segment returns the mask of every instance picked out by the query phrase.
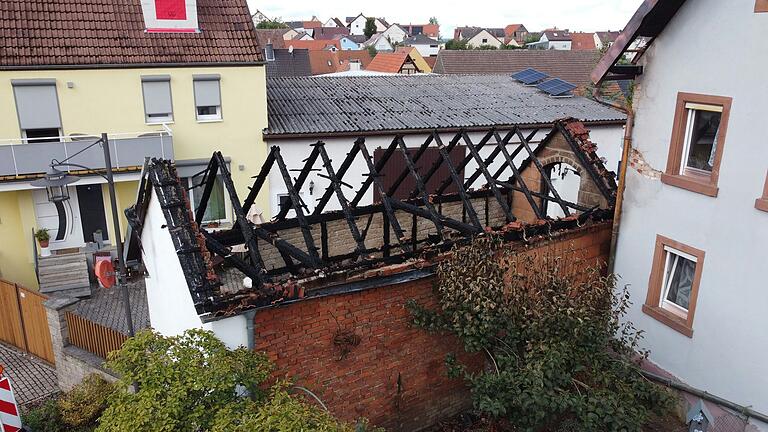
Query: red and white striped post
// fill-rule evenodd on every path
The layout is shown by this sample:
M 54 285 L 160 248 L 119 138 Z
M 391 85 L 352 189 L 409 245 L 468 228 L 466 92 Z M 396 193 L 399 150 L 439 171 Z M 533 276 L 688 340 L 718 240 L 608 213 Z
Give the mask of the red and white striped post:
M 10 379 L 2 376 L 3 370 L 2 366 L 0 366 L 0 432 L 17 432 L 21 430 L 22 426 L 20 415 L 11 384 Z

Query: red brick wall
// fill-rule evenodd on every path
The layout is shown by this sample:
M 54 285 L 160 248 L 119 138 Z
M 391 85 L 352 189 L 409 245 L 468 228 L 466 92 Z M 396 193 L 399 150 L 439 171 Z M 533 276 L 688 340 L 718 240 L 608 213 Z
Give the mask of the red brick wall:
M 429 307 L 435 307 L 437 300 L 433 292 L 434 277 L 413 282 L 305 301 L 257 312 L 255 319 L 256 349 L 267 352 L 278 368 L 277 376 L 289 376 L 318 395 L 334 415 L 347 420 L 354 420 L 362 416 L 367 417 L 375 424 L 394 431 L 413 431 L 432 425 L 438 421 L 471 407 L 470 395 L 463 381 L 446 377 L 445 356 L 449 353 L 459 353 L 463 351 L 456 338 L 432 334 L 410 326 L 411 317 L 405 306 L 406 301 L 413 299 Z M 580 265 L 607 260 L 610 237 L 610 223 L 584 229 L 557 239 L 540 243 L 525 251 L 540 250 L 561 251 L 571 248 L 576 249 Z M 339 329 L 353 332 L 360 337 L 360 342 L 343 360 L 333 340 Z M 462 354 L 459 358 L 480 367 L 484 357 Z

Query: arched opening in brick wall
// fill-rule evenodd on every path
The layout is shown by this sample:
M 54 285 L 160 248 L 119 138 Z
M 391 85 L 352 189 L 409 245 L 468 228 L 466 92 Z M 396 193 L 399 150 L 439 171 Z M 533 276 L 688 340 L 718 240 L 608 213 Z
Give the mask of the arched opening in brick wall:
M 544 172 L 547 174 L 554 189 L 558 191 L 561 198 L 567 201 L 574 202 L 578 202 L 582 184 L 581 171 L 576 164 L 570 163 L 564 158 L 559 158 L 563 161 L 555 161 L 544 165 Z M 542 209 L 545 213 L 547 217 L 556 218 L 560 218 L 566 215 L 560 207 L 547 200 L 542 200 Z M 542 191 L 548 196 L 553 197 L 555 196 L 548 186 L 546 182 L 542 181 L 540 186 Z

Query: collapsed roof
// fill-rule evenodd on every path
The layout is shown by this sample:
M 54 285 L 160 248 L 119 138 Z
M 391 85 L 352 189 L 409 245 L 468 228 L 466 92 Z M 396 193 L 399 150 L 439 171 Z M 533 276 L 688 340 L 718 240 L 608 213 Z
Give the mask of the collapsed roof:
M 345 159 L 338 164 L 331 160 L 322 140 L 314 143 L 302 167 L 288 167 L 277 146 L 272 147 L 246 198 L 239 199 L 224 157 L 217 151 L 195 185 L 202 197 L 194 215 L 188 197 L 171 161 L 153 159 L 145 169 L 136 205 L 125 211 L 130 225 L 140 240 L 149 200 L 155 197 L 159 202 L 198 314 L 212 318 L 234 315 L 253 308 L 296 299 L 330 287 L 423 266 L 453 246 L 492 231 L 509 241 L 524 241 L 538 235 L 548 235 L 612 217 L 616 191 L 615 175 L 604 167 L 583 123 L 567 118 L 550 125 L 540 142 L 531 141 L 538 131 L 525 136 L 520 128 L 487 129 L 477 141 L 464 130 L 448 136 L 435 131 L 416 147 L 407 145 L 405 136 L 397 135 L 386 149 L 381 149 L 374 160 L 363 137 L 356 139 Z M 281 208 L 270 222 L 255 224 L 246 217 L 272 171 L 278 171 L 288 191 L 290 206 Z M 211 233 L 201 225 L 216 178 L 221 178 L 228 193 L 236 221 L 234 227 Z M 213 269 L 212 255 L 252 279 L 253 288 L 225 292 Z M 566 162 L 581 178 L 577 198 L 564 197 L 553 184 L 551 166 Z M 319 171 L 331 184 L 321 192 L 315 209 L 310 213 L 300 193 L 312 171 Z M 344 181 L 345 175 L 356 159 L 362 159 L 368 170 L 362 185 L 356 188 Z M 421 158 L 430 150 L 440 155 L 427 165 Z M 562 210 L 562 217 L 548 217 L 548 205 Z M 373 204 L 361 206 L 361 201 L 371 193 L 376 197 Z M 398 175 L 384 173 L 393 159 Z M 399 191 L 409 178 L 414 190 Z M 339 210 L 327 210 L 332 199 Z M 243 247 L 243 254 L 233 253 L 233 247 Z M 481 187 L 473 188 L 478 179 Z

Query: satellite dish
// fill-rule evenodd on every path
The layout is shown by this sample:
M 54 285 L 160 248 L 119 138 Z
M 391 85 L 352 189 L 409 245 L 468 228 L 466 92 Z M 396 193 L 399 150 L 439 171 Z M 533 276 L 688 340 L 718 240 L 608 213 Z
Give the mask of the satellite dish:
M 95 274 L 101 286 L 108 289 L 114 286 L 116 282 L 115 274 L 115 270 L 111 260 L 100 260 L 96 262 L 94 269 Z
M 290 45 L 288 49 L 289 54 L 292 54 L 294 49 L 293 45 Z

